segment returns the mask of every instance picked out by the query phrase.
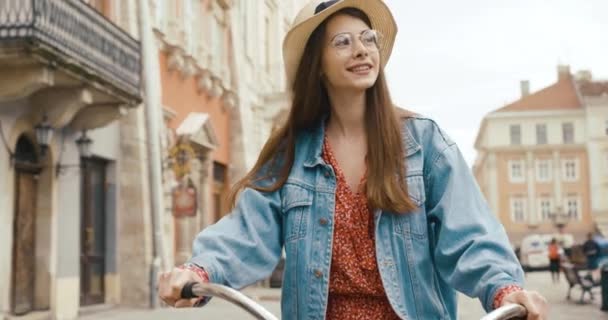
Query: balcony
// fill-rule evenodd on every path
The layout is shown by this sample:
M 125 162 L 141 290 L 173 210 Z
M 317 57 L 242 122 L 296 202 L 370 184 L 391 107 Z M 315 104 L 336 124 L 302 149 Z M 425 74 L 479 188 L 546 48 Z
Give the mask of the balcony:
M 140 88 L 141 77 L 140 48 L 139 42 L 85 3 L 78 0 L 1 0 L 0 5 L 0 87 L 0 111 L 16 101 L 27 98 L 33 104 L 39 104 L 40 113 L 48 114 L 53 126 L 60 127 L 69 124 L 83 130 L 101 126 L 123 114 L 126 107 L 134 107 L 141 101 Z M 33 118 L 41 118 L 40 114 Z

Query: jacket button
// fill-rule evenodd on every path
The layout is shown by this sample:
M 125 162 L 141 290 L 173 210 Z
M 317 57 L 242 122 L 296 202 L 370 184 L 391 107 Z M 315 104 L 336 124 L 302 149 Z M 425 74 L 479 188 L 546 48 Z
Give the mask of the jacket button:
M 316 269 L 314 272 L 315 277 L 320 278 L 324 275 L 323 274 L 319 269 Z
M 324 173 L 325 177 L 328 178 L 330 177 L 330 173 L 329 170 L 326 170 Z
M 324 218 L 320 218 L 319 221 L 320 225 L 323 225 L 324 226 L 328 224 L 328 219 Z

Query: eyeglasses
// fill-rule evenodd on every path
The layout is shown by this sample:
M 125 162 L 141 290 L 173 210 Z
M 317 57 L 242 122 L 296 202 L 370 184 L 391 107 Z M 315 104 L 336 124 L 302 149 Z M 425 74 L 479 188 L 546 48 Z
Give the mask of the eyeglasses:
M 341 55 L 353 54 L 352 53 L 355 46 L 355 34 L 348 32 L 343 32 L 345 33 L 340 33 L 334 36 L 330 42 L 330 46 L 335 49 Z M 364 46 L 364 47 L 373 52 L 377 52 L 382 46 L 382 42 L 383 36 L 378 30 L 369 29 L 365 30 L 358 35 L 359 39 Z

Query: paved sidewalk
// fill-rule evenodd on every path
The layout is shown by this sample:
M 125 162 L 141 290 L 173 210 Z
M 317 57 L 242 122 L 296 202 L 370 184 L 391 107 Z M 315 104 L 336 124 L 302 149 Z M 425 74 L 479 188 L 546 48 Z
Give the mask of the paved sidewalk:
M 595 290 L 596 297 L 593 302 L 581 305 L 577 303 L 580 296 L 580 290 L 576 289 L 572 292 L 573 302 L 565 299 L 568 286 L 563 278 L 560 284 L 551 283 L 550 274 L 545 272 L 527 274 L 527 289 L 538 291 L 547 298 L 551 306 L 550 320 L 568 320 L 572 319 L 597 320 L 608 319 L 608 313 L 600 311 L 600 289 Z M 163 319 L 180 320 L 217 319 L 225 320 L 252 319 L 246 313 L 219 299 L 213 299 L 208 306 L 200 309 L 177 310 L 173 309 L 145 310 L 117 309 L 81 317 L 82 320 L 121 320 L 136 319 L 159 320 Z M 280 291 L 276 289 L 249 288 L 244 290 L 245 294 L 260 302 L 270 311 L 276 315 L 280 315 Z M 479 319 L 485 314 L 478 301 L 461 295 L 459 302 L 459 319 Z

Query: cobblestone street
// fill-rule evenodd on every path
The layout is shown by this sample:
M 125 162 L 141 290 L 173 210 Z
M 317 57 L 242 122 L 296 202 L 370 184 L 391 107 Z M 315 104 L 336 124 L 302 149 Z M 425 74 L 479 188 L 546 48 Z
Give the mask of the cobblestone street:
M 532 290 L 536 290 L 542 293 L 549 301 L 551 305 L 551 313 L 549 319 L 554 320 L 579 319 L 592 320 L 608 319 L 608 313 L 600 311 L 601 298 L 599 289 L 594 290 L 595 299 L 592 303 L 582 304 L 577 303 L 581 292 L 575 288 L 572 293 L 573 301 L 566 300 L 567 285 L 564 279 L 558 284 L 552 284 L 549 273 L 545 272 L 537 272 L 527 274 L 527 287 Z M 172 319 L 176 320 L 217 319 L 227 320 L 236 319 L 249 319 L 248 315 L 227 303 L 215 298 L 209 305 L 201 309 L 187 310 L 162 309 L 153 311 L 147 310 L 123 310 L 119 309 L 83 316 L 79 319 L 86 320 L 110 320 L 145 319 L 151 320 Z M 279 291 L 272 289 L 249 288 L 245 290 L 246 294 L 262 302 L 263 305 L 276 315 L 280 314 Z M 478 301 L 461 295 L 459 305 L 459 319 L 480 319 L 484 313 Z

